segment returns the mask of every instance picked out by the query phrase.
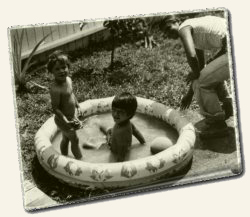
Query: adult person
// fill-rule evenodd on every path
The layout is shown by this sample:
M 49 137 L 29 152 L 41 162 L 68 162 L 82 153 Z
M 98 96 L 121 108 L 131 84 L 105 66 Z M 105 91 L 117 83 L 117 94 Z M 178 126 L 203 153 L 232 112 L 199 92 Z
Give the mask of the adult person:
M 228 90 L 225 85 L 225 81 L 230 77 L 229 63 L 227 49 L 227 34 L 228 32 L 226 19 L 215 16 L 206 16 L 187 19 L 182 23 L 176 16 L 172 15 L 165 18 L 163 28 L 169 37 L 175 39 L 180 38 L 184 47 L 188 63 L 192 71 L 188 75 L 186 79 L 187 83 L 191 83 L 190 87 L 188 91 L 181 101 L 180 109 L 187 109 L 190 105 L 194 94 L 199 106 L 201 114 L 205 117 L 205 125 L 199 129 L 200 135 L 205 137 L 225 135 L 228 129 L 225 120 L 231 116 L 233 112 L 232 105 L 232 101 L 229 95 Z M 216 54 L 205 65 L 205 56 L 203 52 L 207 50 L 213 51 L 217 50 Z

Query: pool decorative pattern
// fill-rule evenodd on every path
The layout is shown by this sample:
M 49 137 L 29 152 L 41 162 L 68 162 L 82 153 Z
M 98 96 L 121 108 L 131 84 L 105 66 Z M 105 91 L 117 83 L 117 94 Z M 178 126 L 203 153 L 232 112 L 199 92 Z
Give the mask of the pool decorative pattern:
M 155 162 L 147 162 L 146 165 L 147 165 L 145 169 L 149 171 L 150 172 L 154 173 L 158 171 L 159 169 L 163 168 L 166 162 L 167 161 L 162 160 L 164 159 L 159 159 L 159 162 L 153 161 Z
M 111 176 L 109 171 L 107 169 L 105 170 L 101 170 L 97 168 L 98 169 L 93 169 L 91 173 L 91 176 L 90 176 L 93 180 L 97 181 L 101 181 L 102 182 L 112 178 L 112 176 Z

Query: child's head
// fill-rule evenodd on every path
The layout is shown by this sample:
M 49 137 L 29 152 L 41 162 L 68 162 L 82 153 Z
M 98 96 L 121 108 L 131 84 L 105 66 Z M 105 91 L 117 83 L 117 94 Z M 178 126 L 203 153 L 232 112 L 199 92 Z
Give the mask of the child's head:
M 66 78 L 68 74 L 69 70 L 70 63 L 68 58 L 66 54 L 59 50 L 58 50 L 54 52 L 49 56 L 48 64 L 47 62 L 47 67 L 48 71 L 52 73 L 57 81 L 64 81 Z
M 136 97 L 126 92 L 124 92 L 116 96 L 115 97 L 112 102 L 112 115 L 116 123 L 120 123 L 126 120 L 127 120 L 131 119 L 134 115 L 136 111 L 137 107 L 137 102 Z

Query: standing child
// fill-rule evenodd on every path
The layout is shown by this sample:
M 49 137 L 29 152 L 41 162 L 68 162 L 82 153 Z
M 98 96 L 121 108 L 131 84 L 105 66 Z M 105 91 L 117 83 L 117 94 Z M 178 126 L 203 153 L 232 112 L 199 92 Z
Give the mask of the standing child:
M 141 144 L 145 144 L 145 139 L 135 126 L 130 120 L 134 115 L 136 111 L 137 107 L 137 101 L 135 97 L 129 93 L 124 92 L 119 95 L 115 96 L 112 102 L 112 116 L 115 123 L 112 129 L 106 130 L 101 126 L 101 130 L 107 135 L 108 145 L 109 143 L 111 151 L 116 157 L 118 162 L 124 161 L 130 147 L 132 143 L 132 134 L 136 137 Z
M 79 146 L 79 140 L 76 133 L 76 130 L 82 127 L 82 123 L 80 121 L 77 117 L 76 108 L 78 112 L 80 112 L 79 105 L 77 100 L 73 92 L 72 85 L 72 80 L 68 76 L 70 63 L 68 57 L 61 51 L 54 51 L 49 57 L 48 63 L 47 65 L 48 71 L 52 73 L 54 77 L 54 81 L 51 85 L 50 89 L 50 93 L 52 106 L 53 111 L 55 115 L 55 122 L 58 127 L 62 132 L 62 140 L 60 144 L 60 149 L 62 154 L 66 156 L 68 155 L 68 150 L 69 140 L 71 143 L 71 150 L 73 154 L 76 159 L 82 159 L 82 155 Z

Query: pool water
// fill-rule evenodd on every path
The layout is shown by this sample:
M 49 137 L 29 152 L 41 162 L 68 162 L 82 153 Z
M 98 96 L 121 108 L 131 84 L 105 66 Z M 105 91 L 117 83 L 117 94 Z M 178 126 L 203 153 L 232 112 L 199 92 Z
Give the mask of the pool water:
M 79 138 L 79 144 L 84 160 L 84 161 L 94 163 L 110 163 L 115 162 L 114 156 L 110 151 L 109 147 L 105 144 L 106 140 L 106 136 L 100 131 L 99 126 L 102 125 L 108 128 L 113 126 L 114 122 L 111 113 L 102 114 L 91 116 L 83 120 L 83 128 L 77 131 L 77 134 Z M 142 134 L 146 141 L 146 145 L 141 145 L 137 139 L 134 136 L 132 140 L 132 145 L 130 150 L 126 158 L 126 161 L 131 160 L 142 158 L 152 155 L 150 151 L 150 143 L 157 137 L 165 137 L 169 139 L 174 145 L 178 138 L 178 134 L 175 129 L 165 122 L 159 119 L 143 114 L 136 113 L 132 120 L 133 123 Z M 55 136 L 52 142 L 54 149 L 60 153 L 60 143 L 62 136 L 60 132 Z M 94 149 L 84 148 L 82 145 L 87 143 L 92 145 Z M 69 149 L 68 156 L 74 158 L 69 145 Z

